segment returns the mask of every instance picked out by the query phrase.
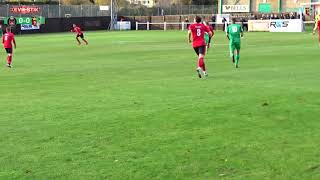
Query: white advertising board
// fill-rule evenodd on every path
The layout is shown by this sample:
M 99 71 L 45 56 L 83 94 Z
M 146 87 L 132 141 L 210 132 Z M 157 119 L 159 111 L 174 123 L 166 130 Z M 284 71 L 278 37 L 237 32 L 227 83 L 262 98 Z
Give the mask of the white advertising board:
M 300 19 L 284 19 L 282 20 L 269 20 L 270 22 L 269 27 L 269 31 L 272 32 L 303 32 L 303 21 Z
M 300 19 L 274 19 L 276 20 L 270 19 L 272 20 L 249 20 L 248 23 L 248 30 L 251 31 L 259 31 L 278 32 L 303 32 L 304 30 L 303 25 L 303 21 Z
M 269 32 L 269 28 L 270 22 L 269 20 L 249 20 L 248 23 L 248 31 L 262 31 Z
M 29 24 L 21 24 L 21 29 L 22 31 L 29 30 L 39 30 L 40 29 L 40 25 L 36 25 L 36 26 Z
M 117 21 L 116 28 L 118 30 L 131 30 L 131 22 L 129 21 Z
M 243 12 L 249 12 L 250 10 L 249 5 L 223 5 L 222 10 L 223 13 L 228 13 Z

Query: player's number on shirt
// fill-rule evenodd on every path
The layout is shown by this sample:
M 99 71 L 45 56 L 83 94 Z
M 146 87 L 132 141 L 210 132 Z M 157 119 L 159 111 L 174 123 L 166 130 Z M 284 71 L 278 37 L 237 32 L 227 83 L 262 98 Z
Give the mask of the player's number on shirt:
M 232 32 L 234 33 L 238 32 L 238 27 L 234 26 L 232 28 Z
M 8 36 L 4 36 L 4 40 L 7 41 L 8 40 Z
M 197 29 L 197 36 L 201 36 L 201 29 Z

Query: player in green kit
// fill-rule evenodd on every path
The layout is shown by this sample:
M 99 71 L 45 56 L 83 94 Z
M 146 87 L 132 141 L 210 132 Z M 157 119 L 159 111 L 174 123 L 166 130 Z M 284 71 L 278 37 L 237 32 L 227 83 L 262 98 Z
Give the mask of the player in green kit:
M 2 25 L 0 23 L 0 38 L 1 38 L 3 34 Z
M 211 41 L 214 35 L 214 31 L 213 29 L 207 21 L 203 21 L 203 24 L 209 29 L 212 34 L 212 36 L 210 36 L 208 32 L 205 32 L 204 37 L 206 43 L 207 53 L 208 51 L 208 50 L 211 46 Z
M 240 53 L 241 43 L 241 37 L 243 37 L 243 30 L 241 26 L 241 25 L 235 23 L 235 19 L 232 19 L 231 23 L 232 24 L 227 27 L 227 37 L 229 41 L 230 55 L 231 59 L 232 57 L 232 62 L 235 63 L 235 67 L 238 68 L 239 66 Z

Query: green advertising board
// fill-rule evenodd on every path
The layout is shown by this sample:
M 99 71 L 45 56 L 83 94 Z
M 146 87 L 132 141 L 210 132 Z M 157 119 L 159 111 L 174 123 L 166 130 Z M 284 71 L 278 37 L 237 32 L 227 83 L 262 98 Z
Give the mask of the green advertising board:
M 27 25 L 44 24 L 45 24 L 45 18 L 40 16 L 36 16 L 38 17 L 8 17 L 4 18 L 4 24 L 9 25 L 23 24 Z
M 271 4 L 267 3 L 260 3 L 259 6 L 259 12 L 262 13 L 270 13 L 271 11 Z

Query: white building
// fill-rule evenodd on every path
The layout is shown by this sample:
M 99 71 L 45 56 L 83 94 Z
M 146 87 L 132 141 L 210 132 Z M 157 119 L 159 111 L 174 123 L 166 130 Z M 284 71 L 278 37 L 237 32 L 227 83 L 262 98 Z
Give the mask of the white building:
M 155 1 L 157 0 L 127 0 L 131 3 L 129 4 L 139 4 L 149 7 L 154 7 L 156 3 Z

